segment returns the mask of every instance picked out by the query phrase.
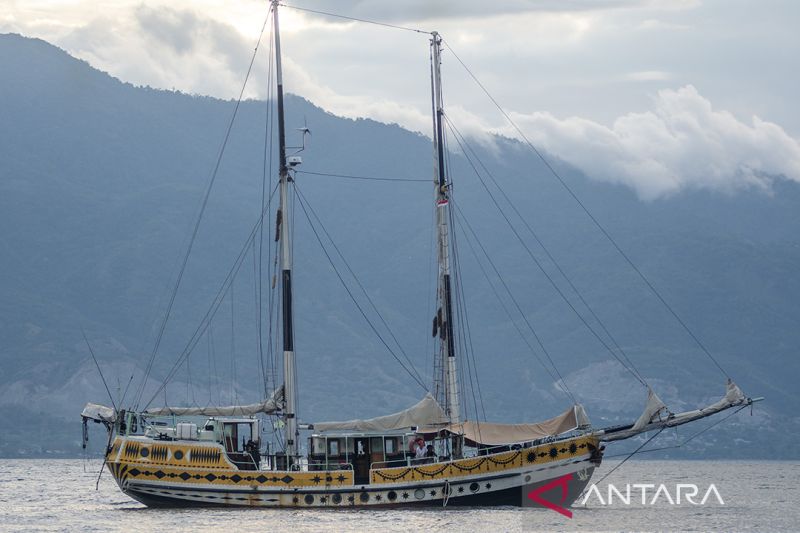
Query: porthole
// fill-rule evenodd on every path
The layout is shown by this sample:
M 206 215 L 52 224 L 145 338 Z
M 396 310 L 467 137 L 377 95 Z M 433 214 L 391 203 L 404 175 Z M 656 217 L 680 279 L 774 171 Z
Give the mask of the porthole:
M 307 494 L 304 498 L 305 503 L 310 505 L 314 503 L 314 496 L 310 494 Z
M 391 491 L 387 494 L 387 498 L 391 501 L 395 501 L 397 498 L 397 494 L 395 491 Z
M 337 493 L 332 496 L 332 500 L 334 504 L 340 504 L 342 500 L 342 495 Z
M 140 452 L 141 456 L 144 457 L 148 457 L 149 453 L 149 449 L 145 447 L 143 447 Z
M 369 494 L 366 492 L 362 492 L 359 497 L 360 501 L 365 503 L 369 501 Z
M 177 460 L 182 460 L 184 456 L 183 451 L 179 450 L 176 450 L 173 454 L 174 459 Z
M 474 482 L 472 483 L 471 483 L 469 487 L 472 492 L 477 492 L 479 489 L 480 488 L 478 483 Z
M 425 491 L 423 489 L 419 488 L 415 490 L 414 495 L 416 499 L 420 500 L 424 499 L 425 495 Z
M 530 475 L 526 475 L 525 478 L 524 477 L 526 483 L 531 481 L 531 477 Z

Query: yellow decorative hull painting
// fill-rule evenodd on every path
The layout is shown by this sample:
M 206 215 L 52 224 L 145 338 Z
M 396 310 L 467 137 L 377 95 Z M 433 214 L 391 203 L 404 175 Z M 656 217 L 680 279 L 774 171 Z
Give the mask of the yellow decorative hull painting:
M 566 474 L 575 474 L 575 495 L 579 494 L 596 465 L 598 440 L 592 437 L 580 437 L 549 444 L 447 462 L 370 470 L 369 481 L 363 484 L 355 484 L 353 470 L 309 471 L 241 470 L 229 461 L 222 446 L 215 443 L 164 442 L 143 438 L 118 438 L 113 443 L 107 456 L 109 470 L 125 493 L 150 506 L 238 505 L 280 507 L 332 507 L 378 505 L 400 506 L 413 504 L 432 505 L 479 505 L 488 501 L 498 505 L 522 505 L 525 489 Z

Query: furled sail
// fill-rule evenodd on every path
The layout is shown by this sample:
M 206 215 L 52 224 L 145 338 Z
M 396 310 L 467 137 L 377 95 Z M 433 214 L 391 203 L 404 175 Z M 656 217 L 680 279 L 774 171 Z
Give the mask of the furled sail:
M 426 426 L 448 424 L 447 415 L 432 395 L 427 394 L 422 400 L 413 406 L 400 412 L 369 419 L 360 419 L 338 422 L 325 422 L 313 424 L 313 428 L 318 431 L 344 431 L 367 432 L 377 432 Z
M 146 410 L 144 414 L 155 416 L 168 416 L 172 415 L 179 416 L 251 416 L 262 413 L 267 414 L 272 414 L 280 410 L 282 406 L 284 395 L 283 386 L 274 391 L 270 397 L 261 402 L 246 405 L 195 407 L 169 407 L 155 408 Z
M 703 418 L 707 417 L 733 407 L 750 405 L 761 398 L 753 399 L 745 396 L 741 390 L 730 378 L 727 383 L 725 396 L 718 401 L 703 408 L 676 414 L 669 413 L 661 400 L 650 390 L 647 404 L 643 413 L 635 424 L 602 429 L 595 434 L 605 441 L 612 441 L 626 439 L 644 432 L 677 426 Z M 660 416 L 662 411 L 668 412 L 667 416 Z
M 662 413 L 666 419 L 670 413 L 663 402 L 652 389 L 653 388 L 648 387 L 648 398 L 645 409 L 632 427 L 633 430 L 639 430 L 651 423 L 655 422 L 660 419 Z
M 553 418 L 538 423 L 516 424 L 508 424 L 468 421 L 458 424 L 452 424 L 437 428 L 425 428 L 420 432 L 431 433 L 443 430 L 455 434 L 463 435 L 468 444 L 493 446 L 529 442 L 544 438 L 561 434 L 581 428 L 589 427 L 590 423 L 584 409 L 580 404 L 576 404 L 563 413 Z

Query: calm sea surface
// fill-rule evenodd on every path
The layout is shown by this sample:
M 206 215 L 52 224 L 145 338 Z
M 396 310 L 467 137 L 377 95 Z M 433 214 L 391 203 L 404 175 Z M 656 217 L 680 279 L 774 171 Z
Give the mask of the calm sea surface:
M 800 531 L 800 462 L 742 462 L 628 461 L 598 486 L 604 499 L 607 495 L 607 484 L 611 483 L 624 492 L 626 484 L 664 484 L 674 500 L 677 483 L 699 485 L 701 497 L 712 482 L 723 500 L 722 506 L 712 494 L 706 505 L 672 504 L 663 496 L 653 506 L 641 504 L 641 489 L 634 489 L 631 506 L 616 502 L 605 506 L 592 495 L 584 507 L 578 503 L 572 509 L 574 518 L 570 519 L 549 510 L 505 508 L 481 509 L 450 508 L 446 509 L 357 511 L 327 510 L 239 510 L 217 509 L 171 510 L 148 509 L 122 494 L 106 471 L 101 478 L 99 490 L 94 491 L 100 461 L 46 460 L 0 460 L 0 531 L 216 531 L 228 528 L 231 532 L 384 530 L 428 533 L 432 531 L 534 531 L 581 530 L 626 531 L 632 530 L 743 531 Z M 597 481 L 617 463 L 606 461 L 592 480 Z M 651 499 L 656 490 L 648 489 L 647 500 Z

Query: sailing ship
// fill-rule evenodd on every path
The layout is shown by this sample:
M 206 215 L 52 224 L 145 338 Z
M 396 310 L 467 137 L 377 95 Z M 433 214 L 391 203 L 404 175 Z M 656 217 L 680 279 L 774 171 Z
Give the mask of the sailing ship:
M 292 243 L 290 190 L 300 158 L 287 151 L 278 8 L 279 0 L 272 0 L 279 155 L 279 201 L 276 236 L 279 246 L 283 365 L 283 384 L 261 402 L 248 405 L 125 409 L 89 403 L 82 412 L 84 428 L 89 420 L 104 424 L 109 432 L 104 462 L 122 492 L 148 506 L 214 506 L 302 508 L 347 508 L 427 506 L 568 506 L 579 497 L 603 459 L 604 443 L 678 426 L 753 402 L 730 380 L 724 398 L 702 409 L 677 414 L 670 412 L 651 389 L 643 415 L 630 424 L 604 428 L 593 427 L 582 405 L 575 403 L 558 416 L 538 423 L 504 424 L 468 419 L 462 411 L 454 323 L 450 202 L 452 181 L 446 168 L 441 70 L 442 37 L 435 32 L 430 35 L 433 140 L 433 176 L 438 269 L 437 312 L 432 324 L 440 372 L 435 390 L 407 409 L 377 418 L 307 424 L 298 423 L 292 296 Z M 283 437 L 277 450 L 265 449 L 262 442 L 264 414 L 279 419 Z M 307 433 L 307 453 L 300 447 L 301 430 Z

